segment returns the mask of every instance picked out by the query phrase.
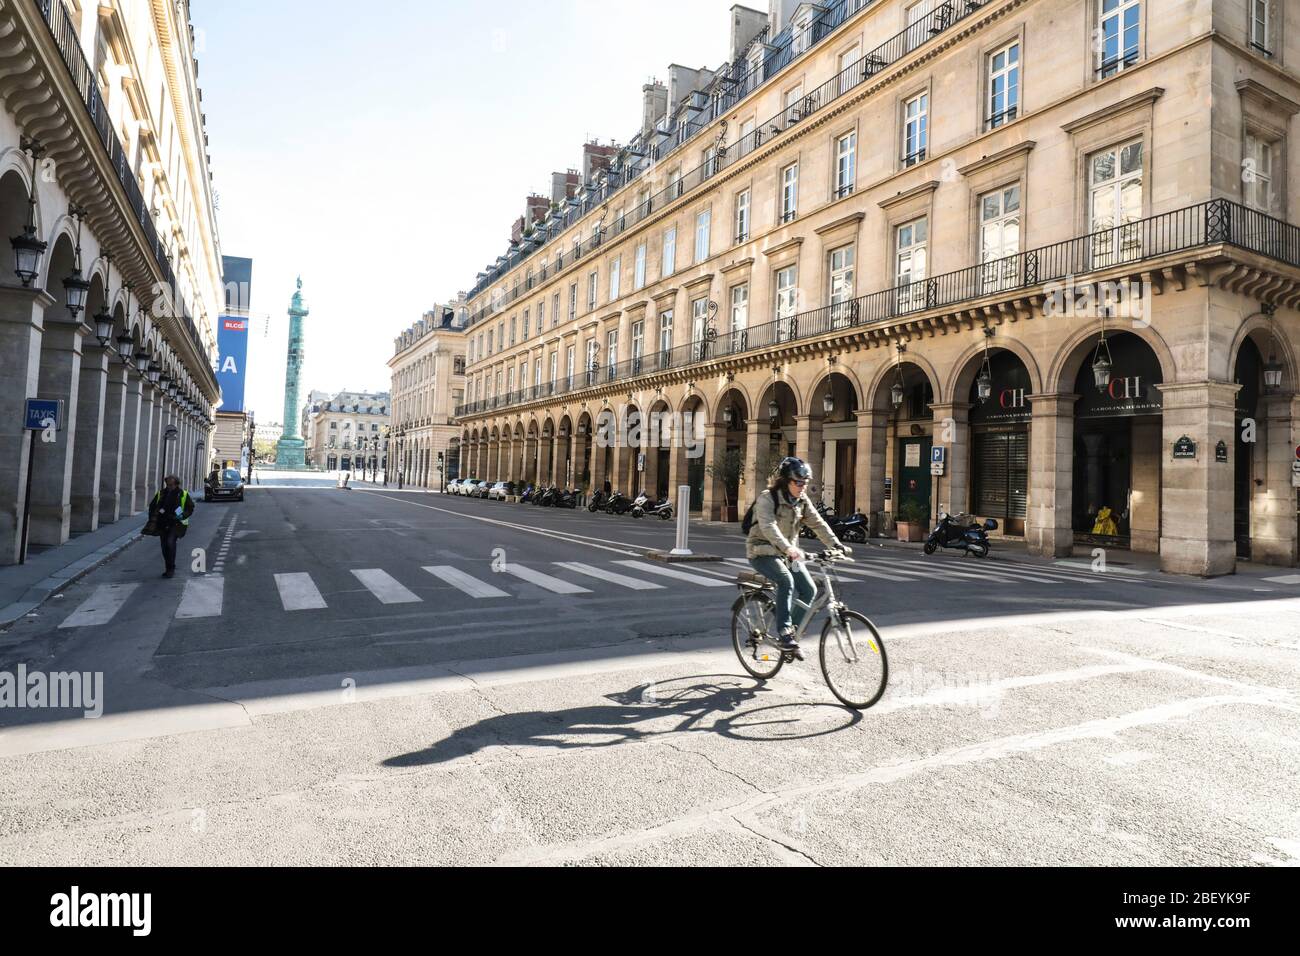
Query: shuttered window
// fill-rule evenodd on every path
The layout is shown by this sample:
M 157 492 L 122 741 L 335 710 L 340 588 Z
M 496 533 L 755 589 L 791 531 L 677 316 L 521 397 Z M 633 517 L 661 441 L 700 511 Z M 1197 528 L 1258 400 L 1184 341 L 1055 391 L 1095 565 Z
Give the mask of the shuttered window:
M 1028 461 L 1028 436 L 1025 431 L 1012 432 L 987 432 L 974 435 L 975 451 L 974 473 L 975 480 L 973 513 L 985 517 L 1006 518 L 1025 518 L 1027 513 Z

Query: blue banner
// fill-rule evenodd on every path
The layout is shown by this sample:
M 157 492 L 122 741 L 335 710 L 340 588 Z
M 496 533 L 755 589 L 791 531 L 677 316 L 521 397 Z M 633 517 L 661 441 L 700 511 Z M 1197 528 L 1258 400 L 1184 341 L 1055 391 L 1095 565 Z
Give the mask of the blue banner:
M 244 317 L 223 315 L 219 319 L 217 343 L 219 356 L 217 366 L 214 371 L 222 392 L 221 410 L 228 412 L 244 412 L 245 375 L 248 339 L 248 319 Z

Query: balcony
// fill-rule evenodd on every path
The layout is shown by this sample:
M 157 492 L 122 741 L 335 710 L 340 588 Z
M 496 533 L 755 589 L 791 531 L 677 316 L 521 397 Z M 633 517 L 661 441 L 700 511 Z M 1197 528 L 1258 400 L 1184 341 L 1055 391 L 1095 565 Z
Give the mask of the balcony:
M 605 368 L 597 381 L 587 375 L 457 406 L 457 418 L 614 383 L 624 384 L 659 373 L 810 338 L 852 330 L 878 327 L 937 309 L 959 306 L 993 295 L 1041 293 L 1046 284 L 1120 266 L 1129 266 L 1162 256 L 1220 245 L 1233 246 L 1300 269 L 1300 228 L 1226 199 L 1216 199 L 962 269 L 898 286 L 745 329 L 712 334 L 669 350 L 654 352 Z
M 876 0 L 838 0 L 804 29 L 812 40 L 796 54 L 792 30 L 785 31 L 771 43 L 777 49 L 754 67 L 740 60 L 719 75 L 720 85 L 727 87 L 708 98 L 694 118 L 680 124 L 668 140 L 673 147 L 641 146 L 636 138 L 633 146 L 640 158 L 610 170 L 610 177 L 602 187 L 589 186 L 583 196 L 568 200 L 566 212 L 555 222 L 539 227 L 531 245 L 513 247 L 467 294 L 472 300 L 602 204 L 706 128 L 787 65 L 811 51 L 847 19 Z M 709 159 L 633 208 L 618 221 L 621 232 L 709 181 L 716 174 L 854 89 L 936 36 L 945 32 L 985 6 L 983 0 L 947 0 L 925 17 L 896 34 L 765 123 L 757 124 L 754 131 L 733 145 L 721 147 Z M 516 301 L 522 293 L 517 287 L 493 297 L 470 316 L 471 325 Z M 602 238 L 598 232 L 567 254 L 559 253 L 552 275 L 600 246 Z
M 125 152 L 110 121 L 102 93 L 81 49 L 75 28 L 61 0 L 35 0 L 35 4 L 50 33 L 96 132 L 134 218 L 141 229 L 163 282 L 176 296 L 175 319 L 185 330 L 197 355 L 207 367 L 208 354 L 196 326 L 179 295 L 179 289 L 169 255 L 159 238 L 157 227 L 146 204 Z

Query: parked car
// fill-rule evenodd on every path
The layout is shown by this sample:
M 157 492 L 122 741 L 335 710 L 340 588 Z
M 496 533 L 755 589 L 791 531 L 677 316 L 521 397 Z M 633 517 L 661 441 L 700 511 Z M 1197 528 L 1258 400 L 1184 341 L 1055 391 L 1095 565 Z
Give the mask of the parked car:
M 458 489 L 458 493 L 463 496 L 475 496 L 480 480 L 471 478 L 462 481 Z
M 243 502 L 244 498 L 244 480 L 238 469 L 228 468 L 209 475 L 205 481 L 204 492 L 204 501 L 209 502 L 215 500 L 231 500 Z
M 489 499 L 505 501 L 506 497 L 515 495 L 515 486 L 513 482 L 509 481 L 497 481 L 490 489 L 488 495 Z
M 457 494 L 460 483 L 460 478 L 454 478 L 447 484 L 446 493 L 451 494 Z
M 486 480 L 484 480 L 478 484 L 473 495 L 480 498 L 488 498 L 493 484 Z

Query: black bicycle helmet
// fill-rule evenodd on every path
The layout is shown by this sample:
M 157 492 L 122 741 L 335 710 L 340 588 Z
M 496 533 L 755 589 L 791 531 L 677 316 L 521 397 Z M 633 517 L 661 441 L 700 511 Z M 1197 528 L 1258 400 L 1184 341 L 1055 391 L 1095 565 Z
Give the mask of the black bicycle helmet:
M 790 456 L 783 459 L 779 467 L 779 477 L 783 480 L 797 479 L 806 481 L 811 479 L 812 475 L 811 469 L 806 462 L 797 457 Z

